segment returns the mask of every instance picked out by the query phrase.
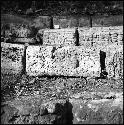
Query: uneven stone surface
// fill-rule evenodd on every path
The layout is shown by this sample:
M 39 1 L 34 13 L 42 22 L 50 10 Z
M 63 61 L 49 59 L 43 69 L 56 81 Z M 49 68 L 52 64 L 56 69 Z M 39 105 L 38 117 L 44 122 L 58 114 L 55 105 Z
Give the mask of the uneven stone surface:
M 43 36 L 43 44 L 46 45 L 65 45 L 63 46 L 68 45 L 75 45 L 76 40 L 75 35 L 75 29 L 74 28 L 70 29 L 68 28 L 66 29 L 57 29 L 45 30 Z
M 102 48 L 106 47 L 106 46 L 114 43 L 118 43 L 118 45 L 123 45 L 123 26 L 111 26 L 109 27 L 97 27 L 87 28 L 89 27 L 85 28 L 80 28 L 78 29 L 79 33 L 79 45 L 84 46 L 86 48 L 94 49 L 99 50 Z
M 106 66 L 106 70 L 108 73 L 108 77 L 122 78 L 123 76 L 123 46 L 121 45 L 119 45 L 116 43 L 109 45 L 105 47 L 103 48 L 105 49 L 101 49 L 105 52 L 106 52 L 106 61 L 105 59 Z
M 93 76 L 91 77 L 99 76 L 100 72 L 99 53 L 97 53 L 94 51 L 89 50 L 85 50 L 84 47 L 79 47 L 73 46 L 75 47 L 70 46 L 66 47 L 62 47 L 44 46 L 28 46 L 27 50 L 26 51 L 27 54 L 26 59 L 26 71 L 28 75 L 32 75 L 34 76 L 46 74 L 51 75 L 55 75 L 74 76 L 84 76 L 82 77 Z
M 22 62 L 22 58 L 24 55 L 24 45 L 5 43 L 2 42 L 1 45 L 1 72 L 6 74 L 6 73 L 10 74 L 8 73 L 12 74 L 11 73 L 17 74 L 21 72 L 23 67 Z
M 98 26 L 119 26 L 123 25 L 123 15 L 117 15 L 105 16 L 101 15 L 103 16 L 93 16 L 92 19 L 92 25 L 93 27 Z
M 89 19 L 88 18 L 84 16 L 85 17 L 73 16 L 68 17 L 70 16 L 54 16 L 53 19 L 53 24 L 55 25 L 59 25 L 61 29 L 62 28 L 68 28 L 81 27 L 85 27 L 83 26 L 87 27 L 85 26 L 89 27 Z
M 39 29 L 45 29 L 50 28 L 50 17 L 48 16 L 40 16 L 36 18 L 32 21 L 33 24 L 32 25 Z

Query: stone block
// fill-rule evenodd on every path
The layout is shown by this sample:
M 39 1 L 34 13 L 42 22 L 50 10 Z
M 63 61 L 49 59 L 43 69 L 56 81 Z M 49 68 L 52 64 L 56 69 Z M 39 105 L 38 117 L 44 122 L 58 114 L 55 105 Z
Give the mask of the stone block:
M 84 48 L 88 48 L 92 49 L 92 48 L 99 51 L 102 47 L 103 48 L 108 45 L 114 43 L 118 43 L 118 45 L 122 45 L 123 44 L 122 40 L 123 42 L 123 26 L 113 26 L 109 27 L 101 27 L 85 28 L 80 28 L 78 29 L 79 33 L 79 45 L 86 47 Z
M 108 73 L 108 77 L 123 78 L 123 46 L 121 45 L 119 45 L 116 43 L 109 45 L 102 50 L 105 52 L 106 52 L 106 58 L 105 60 L 106 70 Z
M 33 25 L 34 26 L 39 29 L 47 29 L 48 28 L 49 30 L 50 26 L 50 21 L 51 21 L 49 16 L 40 16 L 36 18 L 32 21 Z
M 76 40 L 75 35 L 75 29 L 55 29 L 51 30 L 45 30 L 43 36 L 43 44 L 46 45 L 65 45 L 63 46 L 68 45 L 75 45 Z
M 53 19 L 53 24 L 55 25 L 59 25 L 61 29 L 62 28 L 68 28 L 69 27 L 69 23 L 70 23 L 69 17 L 65 16 L 54 16 Z
M 22 58 L 24 55 L 24 45 L 18 44 L 5 43 L 1 43 L 1 72 L 4 74 L 10 74 L 8 73 L 16 74 L 21 73 L 22 69 L 23 69 Z
M 90 22 L 89 18 L 84 16 L 85 17 L 79 17 L 79 26 L 77 27 L 90 27 Z
M 117 16 L 113 15 L 115 16 L 93 16 L 92 19 L 92 25 L 93 27 L 104 26 L 122 26 L 123 24 L 123 15 L 115 15 Z
M 101 69 L 100 64 L 100 57 L 99 52 L 95 51 L 94 51 L 91 49 L 85 49 L 85 47 L 81 46 L 79 46 L 79 48 L 78 46 L 76 50 L 77 54 L 77 59 L 79 62 L 79 67 L 77 67 L 76 72 L 77 76 L 92 77 L 98 77 L 100 74 Z
M 53 20 L 54 25 L 59 25 L 61 29 L 62 28 L 69 28 L 80 27 L 84 27 L 88 26 L 89 28 L 89 21 L 88 17 L 83 16 L 85 17 L 73 16 L 55 16 L 54 15 Z
M 30 46 L 27 48 L 26 55 L 26 70 L 28 75 L 34 75 L 32 76 L 43 75 L 55 75 L 74 76 L 88 76 L 92 77 L 95 76 L 99 76 L 100 70 L 99 55 L 100 54 L 93 51 L 89 50 L 86 51 L 83 47 L 70 46 L 64 47 L 43 46 Z M 53 52 L 53 48 L 55 49 Z
M 39 75 L 44 75 L 46 73 L 47 67 L 49 67 L 51 64 L 51 56 L 52 46 L 37 46 L 33 45 L 35 46 L 31 45 L 33 46 L 28 46 L 26 52 L 26 71 L 28 75 L 34 75 L 32 76 Z

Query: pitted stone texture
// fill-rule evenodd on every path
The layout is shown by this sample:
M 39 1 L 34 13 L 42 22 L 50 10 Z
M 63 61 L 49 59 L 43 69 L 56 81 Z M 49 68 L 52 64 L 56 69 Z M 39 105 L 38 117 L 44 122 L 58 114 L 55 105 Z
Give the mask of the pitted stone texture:
M 89 27 L 89 23 L 90 25 L 88 17 L 83 16 L 85 17 L 73 16 L 55 16 L 54 15 L 53 20 L 54 25 L 59 25 L 61 29 L 62 28 L 71 28 L 78 27 L 82 27 L 86 26 Z
M 6 37 L 10 36 L 8 35 L 11 34 L 13 35 L 13 33 L 15 37 L 24 37 L 22 38 L 28 37 L 28 36 L 31 32 L 30 27 L 29 29 L 28 25 L 19 24 L 15 24 L 11 23 L 7 26 L 9 26 L 9 29 L 4 29 L 5 31 L 5 37 Z M 9 34 L 8 33 L 9 31 Z
M 123 45 L 123 26 L 112 26 L 114 27 L 110 26 L 112 27 L 101 27 L 85 28 L 80 28 L 78 29 L 79 33 L 79 45 L 84 46 L 86 48 L 91 48 L 91 49 L 93 48 L 97 50 L 98 50 L 110 44 L 114 43 L 118 43 L 118 45 Z
M 96 77 L 100 75 L 100 69 L 101 71 L 100 63 L 100 59 L 99 52 L 91 50 L 92 49 L 85 49 L 84 47 L 80 46 L 76 48 L 77 55 L 77 59 L 79 62 L 79 68 L 78 66 L 76 70 L 77 72 L 77 76 L 92 77 Z
M 24 45 L 15 44 L 5 43 L 1 43 L 1 51 L 2 49 L 1 54 L 1 71 L 4 75 L 4 73 L 7 74 L 5 73 L 10 74 L 8 73 L 16 74 L 21 73 L 23 66 L 22 62 L 22 58 L 24 55 Z
M 123 78 L 123 47 L 122 45 L 118 45 L 117 43 L 113 44 L 112 44 L 108 46 L 103 49 L 102 49 L 105 53 L 106 51 L 106 58 L 105 62 L 106 66 L 106 70 L 108 73 L 108 77 Z
M 50 28 L 50 17 L 48 16 L 40 16 L 36 18 L 33 20 L 33 26 L 34 26 L 39 29 L 45 29 Z
M 27 74 L 34 75 L 44 75 L 47 71 L 48 68 L 46 67 L 48 67 L 52 64 L 51 61 L 51 52 L 53 47 L 51 46 L 28 46 L 27 50 L 26 51 L 26 70 Z
M 92 19 L 92 25 L 93 27 L 104 26 L 122 26 L 123 24 L 123 15 L 116 15 L 106 16 L 100 15 L 102 16 L 93 16 Z
M 43 44 L 46 45 L 65 45 L 63 46 L 68 45 L 75 45 L 76 40 L 75 35 L 75 29 L 52 29 L 54 30 L 50 29 L 52 30 L 45 30 L 43 36 Z
M 27 49 L 26 54 L 27 52 L 26 61 L 26 68 L 27 74 L 35 76 L 38 75 L 55 75 L 74 76 L 87 76 L 91 77 L 95 76 L 99 76 L 100 71 L 99 54 L 94 51 L 89 50 L 85 50 L 84 47 L 69 46 L 65 47 L 55 47 L 55 51 L 53 51 L 53 46 L 29 46 Z M 52 57 L 53 55 L 53 59 Z
M 36 41 L 35 42 L 34 38 L 17 38 L 12 42 L 19 43 L 35 43 Z

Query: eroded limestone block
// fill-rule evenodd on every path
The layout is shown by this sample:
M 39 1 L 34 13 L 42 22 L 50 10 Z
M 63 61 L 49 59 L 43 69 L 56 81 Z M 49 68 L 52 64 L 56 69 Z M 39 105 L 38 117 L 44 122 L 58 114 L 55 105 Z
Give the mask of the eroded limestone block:
M 22 58 L 24 55 L 24 45 L 18 44 L 5 43 L 1 43 L 1 72 L 4 73 L 10 73 L 14 74 L 12 73 L 16 74 L 20 73 L 22 70 L 23 69 Z
M 106 70 L 108 73 L 108 77 L 111 77 L 120 78 L 118 77 L 122 78 L 123 76 L 123 47 L 122 45 L 118 45 L 115 43 L 116 44 L 112 44 L 104 48 L 103 51 L 106 52 L 106 61 L 105 59 Z
M 123 25 L 123 15 L 117 15 L 109 16 L 105 16 L 101 15 L 103 16 L 93 16 L 92 19 L 92 26 L 94 27 L 97 26 L 95 27 L 102 26 L 119 26 Z
M 68 17 L 64 16 L 54 16 L 53 19 L 53 24 L 55 25 L 59 25 L 61 29 L 62 28 L 68 28 L 70 23 L 70 19 Z
M 51 30 L 45 30 L 43 36 L 43 44 L 46 45 L 75 45 L 75 40 L 76 42 L 75 35 L 75 29 L 55 29 Z
M 27 52 L 26 59 L 26 70 L 29 75 L 44 75 L 42 74 L 49 75 L 55 75 L 74 76 L 88 76 L 92 77 L 95 76 L 99 76 L 100 71 L 99 54 L 94 51 L 89 50 L 85 51 L 84 47 L 71 46 L 63 47 L 43 46 L 29 46 L 27 49 L 26 54 Z M 54 51 L 53 49 L 54 47 Z
M 89 26 L 89 19 L 87 17 L 83 16 L 84 17 L 74 16 L 55 16 L 54 15 L 53 20 L 54 25 L 59 25 L 61 29 L 62 28 L 67 28 L 70 27 L 68 28 L 76 27 L 80 27 Z
M 40 16 L 38 17 L 33 20 L 33 24 L 36 28 L 41 29 L 51 28 L 50 27 L 50 17 L 48 16 Z
M 114 43 L 118 43 L 118 45 L 122 45 L 123 43 L 123 26 L 111 26 L 109 27 L 101 27 L 85 28 L 80 28 L 78 29 L 79 33 L 79 45 L 86 47 L 84 48 L 89 48 L 93 49 L 92 48 L 96 49 L 100 50 L 99 49 L 104 47 L 110 44 Z
M 46 71 L 48 66 L 50 66 L 51 62 L 51 56 L 52 46 L 28 46 L 27 50 L 26 51 L 26 71 L 28 75 L 41 75 L 45 74 Z
M 83 76 L 96 77 L 100 75 L 100 69 L 101 71 L 100 62 L 100 57 L 99 52 L 94 51 L 90 49 L 87 49 L 87 51 L 84 47 L 80 46 L 81 47 L 77 47 L 77 58 L 79 61 L 79 67 L 77 67 L 77 75 L 79 76 Z

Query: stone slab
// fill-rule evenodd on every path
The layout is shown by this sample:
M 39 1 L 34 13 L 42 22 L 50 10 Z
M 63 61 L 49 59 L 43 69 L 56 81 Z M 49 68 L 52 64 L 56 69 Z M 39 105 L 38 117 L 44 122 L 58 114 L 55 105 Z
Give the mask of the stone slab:
M 112 15 L 114 16 L 110 15 L 112 16 L 93 16 L 92 19 L 92 25 L 93 27 L 104 26 L 109 26 L 107 27 L 112 26 L 119 26 L 123 25 L 123 15 Z
M 70 29 L 66 28 L 68 29 L 58 29 L 44 30 L 43 39 L 43 44 L 46 45 L 65 45 L 63 46 L 68 45 L 75 45 L 76 40 L 75 35 L 75 29 L 74 28 Z
M 110 44 L 114 43 L 118 43 L 118 45 L 122 45 L 123 43 L 123 26 L 113 26 L 109 27 L 101 27 L 85 28 L 78 28 L 79 34 L 79 45 L 84 46 L 86 48 L 92 48 L 96 49 L 100 50 L 99 49 L 104 47 Z
M 49 30 L 50 26 L 50 20 L 51 22 L 50 17 L 51 16 L 40 16 L 36 18 L 32 21 L 33 26 L 34 26 L 39 29 L 47 29 L 48 28 Z
M 82 27 L 89 27 L 90 25 L 88 17 L 83 16 L 85 17 L 73 16 L 55 16 L 54 15 L 53 20 L 54 25 L 59 25 L 61 29 L 62 28 L 67 28 Z
M 83 48 L 85 47 L 69 46 L 65 47 L 41 46 L 28 46 L 27 50 L 26 51 L 26 70 L 28 75 L 38 76 L 39 75 L 55 75 L 74 76 L 83 76 L 88 77 L 86 76 L 92 77 L 99 76 L 100 72 L 99 53 L 94 52 L 96 51 L 88 50 L 87 51 Z M 53 50 L 54 47 L 54 52 Z
M 24 45 L 19 44 L 3 43 L 2 41 L 1 46 L 1 72 L 4 74 L 12 74 L 10 73 L 15 74 L 21 73 L 22 69 L 23 69 L 22 58 L 24 55 Z

